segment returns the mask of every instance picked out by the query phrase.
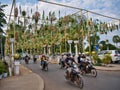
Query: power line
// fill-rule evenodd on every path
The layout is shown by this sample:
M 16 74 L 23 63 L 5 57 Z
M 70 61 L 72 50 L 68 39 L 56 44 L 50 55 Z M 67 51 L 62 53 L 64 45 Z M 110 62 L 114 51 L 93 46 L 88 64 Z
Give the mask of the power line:
M 120 22 L 120 19 L 118 18 L 112 17 L 98 13 L 84 9 L 75 7 L 62 4 L 51 2 L 43 0 L 37 0 L 39 1 L 47 3 L 56 5 L 60 6 L 67 7 L 79 10 L 81 11 L 81 10 L 89 12 L 93 14 L 94 14 L 105 17 L 112 19 L 119 20 Z

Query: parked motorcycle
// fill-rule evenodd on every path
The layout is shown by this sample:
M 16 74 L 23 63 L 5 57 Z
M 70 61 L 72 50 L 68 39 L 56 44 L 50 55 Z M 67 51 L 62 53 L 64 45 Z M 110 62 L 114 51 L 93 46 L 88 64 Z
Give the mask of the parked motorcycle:
M 71 68 L 71 73 L 69 78 L 67 77 L 67 73 L 65 73 L 65 77 L 67 81 L 68 80 L 74 83 L 81 89 L 82 89 L 84 85 L 82 77 L 79 70 L 78 66 L 74 64 Z
M 85 61 L 87 62 L 83 62 L 80 68 L 81 73 L 82 75 L 89 74 L 90 74 L 94 77 L 98 76 L 97 75 L 97 71 L 95 67 L 93 65 L 91 61 Z

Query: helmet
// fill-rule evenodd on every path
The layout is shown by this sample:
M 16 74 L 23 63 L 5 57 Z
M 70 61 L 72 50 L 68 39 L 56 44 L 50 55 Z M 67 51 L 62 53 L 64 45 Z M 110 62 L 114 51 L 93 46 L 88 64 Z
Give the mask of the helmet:
M 67 56 L 71 56 L 71 54 L 69 53 L 67 54 L 65 55 Z

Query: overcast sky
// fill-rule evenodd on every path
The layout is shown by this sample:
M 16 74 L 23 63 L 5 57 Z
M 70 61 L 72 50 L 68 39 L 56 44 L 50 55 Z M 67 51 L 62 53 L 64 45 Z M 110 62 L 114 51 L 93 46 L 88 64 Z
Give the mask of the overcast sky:
M 120 0 L 46 0 L 48 1 L 55 2 L 68 5 L 80 8 L 82 8 L 96 12 L 102 14 L 117 18 L 120 18 Z M 79 10 L 76 10 L 72 9 L 59 6 L 48 4 L 47 4 L 43 2 L 39 2 L 36 0 L 16 0 L 17 4 L 16 3 L 17 7 L 21 6 L 22 10 L 27 10 L 27 11 L 30 15 L 30 11 L 32 8 L 33 12 L 36 11 L 36 6 L 38 6 L 38 10 L 41 14 L 42 13 L 44 9 L 46 15 L 47 15 L 49 11 L 55 11 L 57 14 L 55 15 L 58 15 L 58 13 L 59 9 L 61 12 L 61 16 L 63 16 L 69 14 L 75 13 L 75 12 Z M 113 35 L 119 35 L 120 37 L 120 30 L 116 31 L 115 31 L 106 35 L 101 35 L 101 40 L 108 39 L 109 39 L 110 42 L 112 42 L 112 39 Z M 11 6 L 12 0 L 0 0 L 1 3 L 4 4 L 8 4 L 8 5 L 5 9 L 5 13 L 8 14 L 10 13 Z M 95 19 L 96 18 L 104 20 L 102 21 L 107 20 L 114 21 L 114 20 L 101 17 L 102 16 L 93 15 Z

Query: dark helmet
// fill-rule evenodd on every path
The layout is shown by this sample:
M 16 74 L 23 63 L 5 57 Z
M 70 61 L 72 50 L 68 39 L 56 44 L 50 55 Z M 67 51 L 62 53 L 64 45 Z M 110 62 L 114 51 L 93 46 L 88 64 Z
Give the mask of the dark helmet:
M 71 54 L 69 53 L 67 54 L 65 55 L 67 56 L 71 56 Z

